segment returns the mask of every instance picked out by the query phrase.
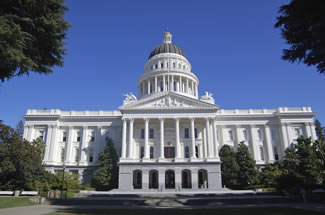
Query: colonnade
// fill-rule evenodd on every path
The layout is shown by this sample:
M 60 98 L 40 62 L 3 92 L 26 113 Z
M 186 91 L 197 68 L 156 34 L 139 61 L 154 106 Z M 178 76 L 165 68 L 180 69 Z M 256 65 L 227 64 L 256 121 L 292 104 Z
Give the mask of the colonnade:
M 177 92 L 188 94 L 194 97 L 198 98 L 198 86 L 197 81 L 191 78 L 185 76 L 175 75 L 160 75 L 162 76 L 157 76 L 142 81 L 138 87 L 139 87 L 139 92 L 138 94 L 140 97 L 146 95 L 153 93 L 168 91 Z
M 181 160 L 183 159 L 181 151 L 182 149 L 180 141 L 180 120 L 190 120 L 190 137 L 191 141 L 190 148 L 190 159 L 196 159 L 197 157 L 195 151 L 196 144 L 195 137 L 195 123 L 198 119 L 202 120 L 202 118 L 158 118 L 160 126 L 159 159 L 165 159 L 164 150 L 165 144 L 164 127 L 166 119 L 170 119 L 174 120 L 175 126 L 175 160 Z M 216 125 L 216 120 L 213 118 L 205 118 L 205 126 L 203 129 L 203 133 L 204 139 L 203 143 L 204 153 L 204 158 L 215 158 L 219 159 L 219 155 L 218 150 L 219 144 L 217 136 Z M 122 146 L 121 159 L 137 159 L 134 152 L 135 148 L 134 135 L 134 118 L 123 118 Z M 144 118 L 136 120 L 143 120 L 144 124 L 144 155 L 143 160 L 150 160 L 149 131 L 149 124 L 151 120 L 154 120 L 154 118 Z M 129 130 L 129 138 L 127 142 L 127 130 Z

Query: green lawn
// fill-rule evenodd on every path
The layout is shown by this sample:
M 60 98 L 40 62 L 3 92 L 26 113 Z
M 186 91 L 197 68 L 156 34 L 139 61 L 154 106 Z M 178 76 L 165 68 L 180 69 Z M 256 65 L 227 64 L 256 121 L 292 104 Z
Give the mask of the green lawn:
M 0 197 L 0 209 L 7 208 L 16 207 L 25 206 L 34 205 L 37 204 L 29 200 L 30 197 Z
M 124 209 L 119 210 L 115 209 L 109 210 L 100 210 L 102 209 L 94 210 L 77 210 L 61 212 L 57 212 L 48 214 L 49 215 L 106 215 L 104 214 L 111 215 L 139 215 L 137 214 L 146 215 L 320 215 L 321 213 L 303 210 L 288 208 L 254 208 L 252 209 L 191 209 L 146 209 L 148 210 L 142 209 L 136 209 L 122 210 Z

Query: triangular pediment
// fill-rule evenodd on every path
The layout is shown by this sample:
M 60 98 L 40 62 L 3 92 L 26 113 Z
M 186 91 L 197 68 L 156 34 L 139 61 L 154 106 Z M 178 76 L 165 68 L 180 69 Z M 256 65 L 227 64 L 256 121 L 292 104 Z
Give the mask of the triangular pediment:
M 146 98 L 141 99 L 137 101 L 124 105 L 119 108 L 121 110 L 143 110 L 164 109 L 204 109 L 217 110 L 218 106 L 214 104 L 210 104 L 196 99 L 185 96 L 180 95 L 172 92 L 164 92 L 162 93 L 157 93 L 156 95 L 152 95 Z

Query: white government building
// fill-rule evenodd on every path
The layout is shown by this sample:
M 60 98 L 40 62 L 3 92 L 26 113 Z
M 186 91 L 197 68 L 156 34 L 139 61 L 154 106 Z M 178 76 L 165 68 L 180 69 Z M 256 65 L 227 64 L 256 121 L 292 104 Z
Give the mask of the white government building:
M 30 141 L 41 136 L 46 142 L 44 161 L 47 170 L 52 172 L 61 171 L 64 165 L 67 171 L 80 174 L 83 183 L 89 183 L 91 176 L 97 165 L 98 153 L 102 151 L 108 138 L 113 140 L 120 155 L 119 170 L 119 191 L 151 191 L 156 192 L 193 190 L 194 191 L 214 191 L 222 188 L 219 151 L 223 145 L 229 145 L 235 149 L 242 140 L 248 145 L 250 152 L 258 165 L 263 166 L 283 159 L 285 149 L 295 142 L 299 135 L 316 138 L 313 116 L 315 116 L 310 107 L 301 107 L 297 108 L 281 107 L 274 109 L 223 110 L 217 105 L 209 92 L 199 98 L 198 91 L 199 81 L 196 75 L 191 72 L 191 66 L 182 49 L 172 42 L 172 36 L 167 30 L 163 36 L 163 42 L 152 51 L 147 62 L 144 67 L 145 71 L 138 80 L 138 98 L 131 93 L 127 94 L 122 106 L 119 107 L 119 111 L 63 111 L 55 109 L 37 110 L 30 109 L 24 116 L 25 120 L 24 138 Z

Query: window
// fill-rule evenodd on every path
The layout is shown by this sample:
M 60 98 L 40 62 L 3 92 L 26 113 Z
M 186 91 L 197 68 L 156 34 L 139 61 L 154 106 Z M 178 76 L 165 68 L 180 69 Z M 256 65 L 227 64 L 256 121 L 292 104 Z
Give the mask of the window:
M 274 152 L 274 158 L 275 160 L 279 160 L 279 156 L 278 152 L 277 147 L 275 147 L 273 148 Z
M 197 146 L 195 146 L 195 150 L 196 158 L 199 158 L 199 147 Z
M 190 157 L 189 154 L 189 146 L 185 146 L 184 151 L 184 156 L 185 158 L 189 158 Z
M 163 91 L 164 90 L 163 81 L 161 81 L 160 84 L 160 91 Z
M 228 141 L 233 141 L 233 134 L 232 130 L 228 130 Z
M 181 68 L 181 64 L 178 64 L 178 68 L 180 69 Z
M 164 152 L 165 158 L 174 158 L 175 156 L 175 148 L 173 147 L 164 147 Z
M 177 84 L 176 81 L 172 82 L 174 83 L 173 85 L 173 89 L 175 92 L 177 88 Z
M 183 65 L 183 70 L 185 70 L 185 65 Z
M 39 130 L 39 139 L 40 137 L 43 141 L 44 139 L 44 130 Z
M 90 141 L 93 142 L 95 141 L 95 132 L 93 131 L 91 131 L 91 134 Z
M 174 61 L 173 66 L 173 68 L 176 68 L 176 65 Z
M 141 128 L 141 139 L 144 139 L 145 133 L 144 128 Z
M 154 148 L 152 145 L 150 148 L 150 159 L 153 159 L 154 157 Z
M 94 160 L 94 150 L 91 148 L 89 151 L 89 162 L 93 162 Z
M 262 133 L 261 129 L 257 129 L 257 132 L 258 140 L 262 140 Z
M 144 156 L 144 146 L 141 146 L 140 151 L 140 158 L 143 158 Z
M 164 64 L 162 62 L 161 64 L 161 68 L 164 68 Z
M 294 133 L 296 138 L 297 138 L 302 135 L 301 134 L 300 128 L 294 128 Z
M 79 142 L 80 142 L 80 133 L 81 132 L 77 131 L 77 136 L 76 141 Z
M 79 160 L 79 148 L 75 148 L 75 162 L 78 162 Z
M 152 139 L 154 138 L 154 130 L 155 129 L 151 128 L 149 130 L 149 138 Z
M 158 68 L 158 64 L 155 64 L 155 69 L 157 69 Z
M 247 131 L 245 128 L 243 131 L 243 137 L 245 141 L 248 141 L 248 136 Z
M 150 82 L 150 93 L 154 92 L 153 91 L 153 86 Z
M 260 158 L 263 162 L 264 160 L 264 151 L 262 145 L 260 148 Z
M 196 127 L 194 130 L 195 135 L 195 139 L 199 138 L 198 137 L 198 131 Z
M 66 132 L 63 132 L 62 135 L 62 141 L 65 142 L 66 142 L 67 138 L 67 136 Z
M 184 138 L 189 138 L 189 128 L 185 128 L 184 131 Z

